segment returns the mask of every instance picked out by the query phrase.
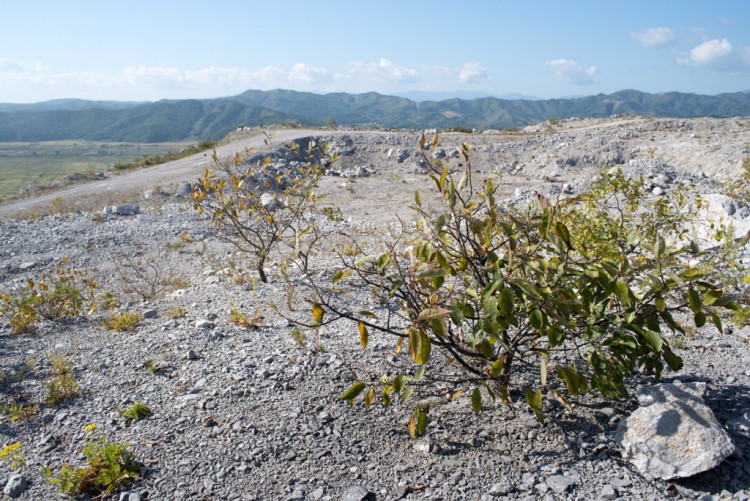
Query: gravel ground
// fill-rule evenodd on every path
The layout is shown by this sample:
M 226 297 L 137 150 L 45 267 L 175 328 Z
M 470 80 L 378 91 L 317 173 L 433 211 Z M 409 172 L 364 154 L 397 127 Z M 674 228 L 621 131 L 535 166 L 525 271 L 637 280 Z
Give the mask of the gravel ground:
M 6 219 L 0 226 L 0 291 L 13 289 L 13 282 L 49 272 L 63 256 L 98 281 L 102 290 L 121 291 L 122 309 L 148 315 L 134 333 L 118 333 L 103 328 L 100 313 L 63 322 L 45 322 L 31 334 L 14 335 L 0 322 L 0 370 L 5 376 L 0 391 L 2 403 L 38 403 L 38 411 L 30 420 L 12 421 L 0 413 L 0 438 L 5 444 L 21 442 L 25 455 L 24 478 L 31 483 L 20 499 L 51 499 L 59 495 L 38 473 L 44 465 L 58 473 L 64 461 L 80 467 L 89 423 L 108 440 L 127 442 L 142 465 L 141 476 L 121 499 L 379 499 L 606 499 L 727 498 L 746 499 L 750 494 L 750 439 L 739 432 L 729 431 L 738 451 L 713 471 L 675 482 L 646 480 L 622 460 L 613 438 L 618 422 L 638 406 L 634 400 L 611 402 L 591 394 L 576 401 L 573 414 L 551 405 L 548 423 L 542 427 L 521 402 L 512 410 L 499 405 L 475 415 L 467 395 L 434 408 L 426 437 L 413 442 L 405 431 L 410 407 L 348 406 L 338 398 L 357 376 L 381 373 L 399 362 L 391 340 L 374 336 L 363 354 L 354 326 L 341 324 L 325 328 L 303 348 L 293 340 L 291 324 L 274 313 L 270 303 L 304 308 L 302 288 L 291 299 L 278 267 L 271 265 L 269 284 L 255 282 L 245 260 L 220 240 L 205 218 L 167 194 L 154 197 L 140 215 L 124 216 L 80 212 L 28 220 Z M 505 196 L 517 200 L 566 182 L 577 191 L 600 164 L 617 164 L 649 178 L 668 173 L 670 186 L 677 182 L 703 192 L 714 192 L 720 179 L 733 176 L 750 137 L 741 120 L 669 121 L 632 119 L 606 122 L 562 122 L 555 131 L 529 132 L 528 136 L 475 136 L 475 162 L 479 176 L 503 174 Z M 339 168 L 374 167 L 369 177 L 327 177 L 322 185 L 327 204 L 340 206 L 345 220 L 327 226 L 379 239 L 412 200 L 415 188 L 426 193 L 429 183 L 414 160 L 416 135 L 338 133 L 330 138 L 334 148 L 348 149 Z M 664 379 L 708 382 L 707 401 L 721 424 L 750 412 L 750 328 L 740 329 L 730 323 L 723 337 L 707 326 L 677 343 L 686 368 Z M 124 255 L 136 260 L 142 254 L 179 286 L 143 303 L 137 294 L 128 294 L 117 272 Z M 55 406 L 46 404 L 43 383 L 50 375 L 50 358 L 56 355 L 70 359 L 82 396 Z M 154 411 L 143 420 L 130 423 L 120 414 L 136 401 L 143 401 Z M 257 320 L 256 328 L 244 329 L 229 321 L 232 307 Z M 329 257 L 322 256 L 314 269 L 325 275 L 333 268 Z M 7 461 L 0 466 L 0 485 L 11 473 Z M 446 156 L 452 144 L 467 138 L 446 136 Z M 183 307 L 187 315 L 173 320 L 169 312 Z M 366 306 L 371 301 L 365 290 L 356 300 Z M 396 158 L 404 148 L 412 151 L 401 163 Z M 644 149 L 653 134 L 658 149 Z M 728 139 L 711 144 L 709 139 L 721 133 Z

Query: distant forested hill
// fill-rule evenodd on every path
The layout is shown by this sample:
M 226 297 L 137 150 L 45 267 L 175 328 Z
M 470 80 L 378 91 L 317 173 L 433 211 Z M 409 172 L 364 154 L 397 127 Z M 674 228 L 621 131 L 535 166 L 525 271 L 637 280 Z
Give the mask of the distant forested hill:
M 377 124 L 383 127 L 414 128 L 464 127 L 485 129 L 492 128 L 521 127 L 553 118 L 584 117 L 605 117 L 615 114 L 629 114 L 674 117 L 725 117 L 750 115 L 750 94 L 746 92 L 731 93 L 712 96 L 682 93 L 651 94 L 630 90 L 571 99 L 525 100 L 521 99 L 509 100 L 490 97 L 465 100 L 461 99 L 416 102 L 402 97 L 388 96 L 372 92 L 361 94 L 335 93 L 325 95 L 287 90 L 258 91 L 250 90 L 239 95 L 227 98 L 204 100 L 170 100 L 141 103 L 66 99 L 33 104 L 0 104 L 0 141 L 38 141 L 71 139 L 113 141 L 156 142 L 221 138 L 240 124 L 249 125 L 295 122 L 304 125 L 323 125 L 330 118 L 340 125 L 366 125 Z

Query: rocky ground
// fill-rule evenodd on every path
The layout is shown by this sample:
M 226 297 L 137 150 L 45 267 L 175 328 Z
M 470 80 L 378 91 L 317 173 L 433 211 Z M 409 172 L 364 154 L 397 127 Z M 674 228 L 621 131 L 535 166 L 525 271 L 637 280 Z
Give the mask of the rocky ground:
M 708 326 L 673 344 L 686 363 L 681 373 L 667 373 L 665 380 L 707 382 L 706 401 L 735 444 L 737 451 L 713 470 L 678 481 L 648 480 L 624 459 L 614 439 L 619 421 L 638 407 L 636 399 L 612 402 L 591 394 L 575 402 L 573 414 L 551 407 L 549 423 L 542 427 L 519 399 L 513 410 L 499 405 L 475 415 L 468 396 L 433 409 L 426 439 L 410 440 L 405 426 L 411 407 L 348 406 L 338 398 L 357 376 L 385 371 L 394 360 L 392 340 L 374 336 L 363 354 L 354 326 L 341 324 L 322 329 L 319 340 L 310 332 L 303 348 L 292 336 L 292 326 L 273 311 L 269 304 L 306 308 L 299 273 L 289 271 L 289 278 L 300 286 L 290 291 L 279 267 L 270 265 L 270 283 L 258 283 L 246 259 L 222 241 L 207 219 L 175 195 L 193 178 L 140 186 L 128 201 L 142 209 L 132 216 L 91 210 L 19 219 L 30 207 L 0 206 L 0 291 L 11 291 L 15 283 L 51 271 L 63 257 L 121 299 L 121 309 L 145 316 L 135 332 L 119 333 L 103 327 L 103 312 L 61 322 L 43 322 L 34 333 L 16 335 L 0 320 L 0 404 L 37 404 L 37 411 L 27 420 L 11 420 L 8 411 L 0 415 L 0 438 L 4 444 L 21 443 L 25 463 L 13 473 L 7 460 L 0 460 L 0 487 L 16 472 L 29 484 L 19 491 L 21 499 L 51 499 L 59 494 L 38 472 L 45 465 L 58 473 L 63 462 L 83 466 L 81 449 L 90 434 L 128 443 L 142 465 L 140 479 L 120 499 L 348 499 L 583 499 L 750 498 L 750 426 L 730 425 L 750 412 L 750 330 L 727 322 L 725 336 Z M 721 197 L 721 182 L 737 178 L 750 147 L 750 120 L 677 120 L 622 117 L 605 120 L 573 120 L 535 126 L 524 132 L 444 136 L 436 155 L 450 159 L 461 142 L 472 144 L 474 175 L 499 177 L 505 198 L 518 202 L 538 192 L 579 192 L 602 165 L 616 166 L 647 179 L 655 196 L 680 186 L 713 197 L 715 208 L 741 228 L 750 223 L 748 210 Z M 428 194 L 431 183 L 417 157 L 417 134 L 397 132 L 322 131 L 316 141 L 327 141 L 342 157 L 321 185 L 325 206 L 341 207 L 343 221 L 323 221 L 329 229 L 355 233 L 376 243 L 393 228 L 397 216 L 407 220 L 415 189 Z M 71 359 L 81 395 L 56 406 L 44 402 L 52 357 Z M 141 257 L 153 264 L 172 285 L 143 303 L 150 276 L 121 278 L 124 263 L 138 263 Z M 121 413 L 139 400 L 153 409 L 147 418 L 131 423 Z M 255 325 L 246 329 L 230 321 L 232 310 L 243 312 Z M 315 273 L 330 274 L 334 263 L 324 255 L 317 258 Z M 366 305 L 371 300 L 365 290 L 357 300 Z M 750 266 L 750 248 L 741 257 Z M 65 205 L 77 209 L 73 196 Z M 94 433 L 83 428 L 96 423 Z

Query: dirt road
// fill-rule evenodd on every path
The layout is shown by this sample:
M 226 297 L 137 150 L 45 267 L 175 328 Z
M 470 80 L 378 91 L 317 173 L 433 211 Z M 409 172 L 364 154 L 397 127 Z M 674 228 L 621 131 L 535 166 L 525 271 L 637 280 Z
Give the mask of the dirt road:
M 196 180 L 202 174 L 205 167 L 212 166 L 211 153 L 206 152 L 152 167 L 137 170 L 91 182 L 72 186 L 37 196 L 15 200 L 0 204 L 0 218 L 6 218 L 49 203 L 58 197 L 67 200 L 100 196 L 114 190 L 123 193 L 137 191 L 141 192 L 159 185 L 165 186 L 170 184 Z M 265 135 L 260 134 L 245 138 L 217 147 L 216 151 L 220 158 L 226 158 L 246 148 L 261 149 L 265 147 Z M 280 144 L 315 133 L 319 134 L 320 130 L 293 129 L 272 131 L 271 137 L 274 143 Z

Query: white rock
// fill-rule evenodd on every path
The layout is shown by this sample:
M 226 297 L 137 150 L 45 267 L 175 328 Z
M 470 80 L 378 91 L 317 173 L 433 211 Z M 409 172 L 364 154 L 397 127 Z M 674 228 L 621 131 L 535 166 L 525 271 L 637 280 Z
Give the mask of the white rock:
M 734 452 L 734 446 L 725 430 L 719 424 L 710 408 L 706 406 L 701 397 L 705 389 L 705 383 L 677 384 L 663 384 L 639 388 L 637 396 L 641 407 L 620 422 L 616 435 L 616 440 L 623 452 L 623 457 L 629 461 L 646 477 L 666 479 L 683 478 L 712 469 Z

